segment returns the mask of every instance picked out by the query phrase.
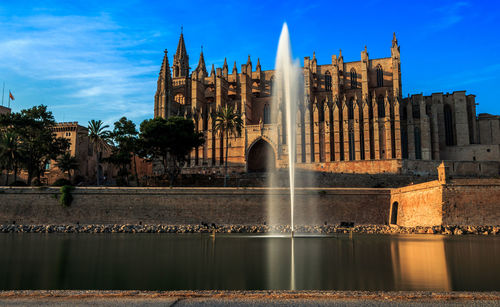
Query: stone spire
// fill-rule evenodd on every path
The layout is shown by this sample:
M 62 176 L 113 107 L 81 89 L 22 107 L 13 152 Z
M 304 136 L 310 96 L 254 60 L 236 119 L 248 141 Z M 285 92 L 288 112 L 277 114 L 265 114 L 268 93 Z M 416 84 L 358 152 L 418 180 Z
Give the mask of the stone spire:
M 203 45 L 202 47 L 199 59 L 198 65 L 196 69 L 197 72 L 203 72 L 205 75 L 206 77 L 207 73 L 206 66 L 204 58 L 203 49 Z
M 394 31 L 393 33 L 392 46 L 393 48 L 398 46 L 398 42 L 396 37 L 396 33 Z
M 226 79 L 228 76 L 228 67 L 227 60 L 225 57 L 224 61 L 223 68 L 222 67 L 223 75 Z
M 256 64 L 256 69 L 260 69 L 261 68 L 260 59 L 261 58 L 258 58 L 257 65 Z
M 237 74 L 238 72 L 237 71 L 237 67 L 236 62 L 235 60 L 232 72 L 233 74 Z
M 183 77 L 187 77 L 189 73 L 189 57 L 186 50 L 183 34 L 181 29 L 181 32 L 176 52 L 174 56 L 173 69 L 173 77 L 176 78 Z
M 165 48 L 163 61 L 161 66 L 157 83 L 157 90 L 155 96 L 155 102 L 154 117 L 160 117 L 166 118 L 169 116 L 172 96 L 172 78 L 168 58 L 168 53 Z
M 211 71 L 210 76 L 213 76 L 215 73 L 215 69 L 214 64 L 212 64 L 212 68 Z

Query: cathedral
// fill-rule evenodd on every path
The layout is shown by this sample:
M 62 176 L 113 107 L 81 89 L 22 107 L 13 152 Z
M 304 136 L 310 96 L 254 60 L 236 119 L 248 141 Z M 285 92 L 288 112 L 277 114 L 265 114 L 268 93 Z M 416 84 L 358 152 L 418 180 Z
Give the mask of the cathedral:
M 435 93 L 429 96 L 419 94 L 402 97 L 400 47 L 394 33 L 390 50 L 390 57 L 371 59 L 366 47 L 362 50 L 359 61 L 345 62 L 341 51 L 331 56 L 331 63 L 319 65 L 316 56 L 303 58 L 304 97 L 297 111 L 296 167 L 300 169 L 329 172 L 356 173 L 416 173 L 435 172 L 435 167 L 443 160 L 455 162 L 452 166 L 456 172 L 498 175 L 500 159 L 500 116 L 485 114 L 476 115 L 475 96 L 462 91 L 450 93 Z M 166 49 L 160 71 L 154 101 L 154 117 L 184 116 L 193 120 L 197 131 L 204 132 L 206 142 L 190 154 L 190 161 L 184 171 L 188 173 L 212 173 L 221 171 L 225 157 L 225 142 L 222 135 L 213 129 L 215 112 L 227 104 L 242 116 L 244 127 L 241 135 L 229 138 L 228 166 L 232 172 L 256 172 L 288 166 L 284 108 L 272 101 L 274 70 L 261 70 L 260 59 L 254 65 L 250 56 L 239 68 L 235 62 L 230 72 L 226 59 L 222 68 L 212 67 L 208 74 L 202 50 L 196 69 L 191 71 L 183 34 L 181 34 L 171 67 Z

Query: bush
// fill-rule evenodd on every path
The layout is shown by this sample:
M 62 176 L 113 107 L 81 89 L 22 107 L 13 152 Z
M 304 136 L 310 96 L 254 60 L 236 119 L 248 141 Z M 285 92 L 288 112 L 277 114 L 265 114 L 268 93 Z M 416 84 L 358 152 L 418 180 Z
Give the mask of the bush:
M 60 190 L 61 194 L 59 200 L 61 206 L 66 207 L 70 206 L 72 202 L 73 198 L 71 192 L 73 191 L 74 187 L 70 185 L 65 185 L 60 188 Z
M 51 185 L 56 186 L 70 186 L 72 185 L 70 181 L 64 178 L 60 178 L 58 179 Z
M 17 180 L 9 184 L 9 186 L 27 186 L 27 184 L 23 181 Z

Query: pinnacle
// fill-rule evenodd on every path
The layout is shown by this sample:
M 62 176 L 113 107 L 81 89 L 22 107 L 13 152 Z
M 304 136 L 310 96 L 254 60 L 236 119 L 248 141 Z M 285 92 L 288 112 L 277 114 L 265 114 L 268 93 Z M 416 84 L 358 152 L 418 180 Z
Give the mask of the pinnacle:
M 187 54 L 184 39 L 183 34 L 181 29 L 181 32 L 177 48 L 175 56 L 178 57 L 187 57 Z

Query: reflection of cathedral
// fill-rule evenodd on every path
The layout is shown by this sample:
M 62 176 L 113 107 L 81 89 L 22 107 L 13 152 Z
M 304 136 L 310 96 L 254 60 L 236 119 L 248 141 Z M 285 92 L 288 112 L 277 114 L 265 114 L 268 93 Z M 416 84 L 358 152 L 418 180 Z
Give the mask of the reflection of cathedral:
M 319 65 L 315 56 L 304 58 L 304 98 L 297 116 L 297 164 L 298 168 L 333 171 L 375 173 L 390 172 L 401 172 L 401 168 L 427 163 L 414 161 L 450 160 L 463 161 L 500 161 L 500 117 L 483 114 L 476 118 L 475 96 L 462 91 L 449 94 L 435 93 L 430 96 L 416 95 L 402 99 L 400 56 L 400 48 L 394 34 L 391 49 L 391 57 L 370 60 L 366 47 L 361 53 L 361 61 L 345 62 L 341 53 L 332 56 L 331 64 Z M 205 133 L 206 143 L 191 154 L 190 170 L 194 171 L 223 165 L 225 143 L 219 135 L 212 130 L 214 112 L 223 105 L 231 105 L 243 116 L 245 126 L 241 137 L 230 140 L 229 165 L 236 171 L 253 171 L 266 169 L 265 157 L 273 159 L 275 167 L 284 167 L 288 161 L 283 106 L 271 103 L 274 70 L 262 71 L 259 59 L 254 69 L 250 58 L 238 69 L 235 62 L 231 73 L 226 60 L 222 68 L 212 68 L 208 75 L 202 51 L 195 71 L 190 70 L 183 34 L 181 34 L 171 68 L 166 51 L 161 68 L 155 98 L 154 114 L 157 118 L 178 115 L 193 118 L 197 130 Z M 430 170 L 435 171 L 435 165 L 430 163 Z

